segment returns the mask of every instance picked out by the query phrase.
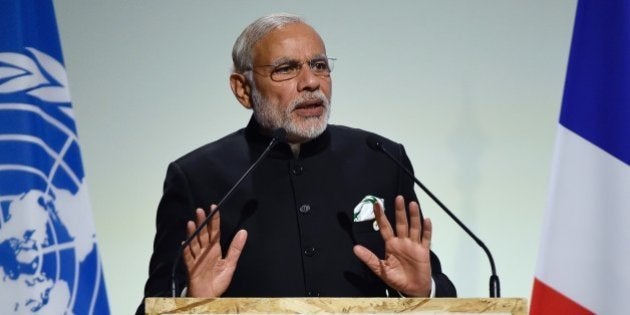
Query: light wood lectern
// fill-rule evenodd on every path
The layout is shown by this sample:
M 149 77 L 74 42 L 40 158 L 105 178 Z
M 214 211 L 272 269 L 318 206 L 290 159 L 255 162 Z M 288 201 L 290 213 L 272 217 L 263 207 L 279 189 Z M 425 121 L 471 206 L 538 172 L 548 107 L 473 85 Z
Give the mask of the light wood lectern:
M 301 314 L 361 313 L 365 314 L 384 313 L 448 314 L 504 314 L 527 315 L 527 300 L 520 298 L 215 298 L 211 299 L 191 298 L 146 298 L 145 302 L 146 314 L 152 315 L 163 314 Z

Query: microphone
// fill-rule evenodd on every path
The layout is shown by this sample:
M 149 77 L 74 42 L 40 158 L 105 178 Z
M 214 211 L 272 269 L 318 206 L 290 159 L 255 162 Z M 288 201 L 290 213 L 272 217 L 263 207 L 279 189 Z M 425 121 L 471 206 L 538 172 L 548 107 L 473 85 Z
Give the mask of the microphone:
M 497 276 L 494 260 L 490 251 L 486 245 L 461 221 L 425 186 L 416 178 L 412 172 L 395 157 L 384 147 L 382 139 L 374 135 L 367 136 L 366 142 L 369 147 L 374 150 L 385 154 L 401 168 L 406 174 L 410 176 L 419 187 L 453 220 L 484 250 L 489 260 L 492 274 L 491 273 L 489 285 L 491 298 L 496 298 L 500 297 L 500 283 L 498 275 Z
M 287 133 L 284 128 L 278 128 L 273 131 L 272 135 L 272 139 L 256 161 L 250 166 L 218 203 L 215 208 L 216 209 L 210 211 L 206 218 L 197 228 L 181 245 L 176 258 L 173 264 L 171 275 L 171 283 L 172 297 L 176 297 L 177 292 L 176 283 L 176 271 L 179 261 L 182 257 L 183 251 L 191 242 L 207 225 L 216 212 L 218 212 L 221 207 L 224 203 L 240 185 L 243 180 L 259 165 L 263 158 L 265 158 L 271 150 L 274 147 L 279 143 L 286 142 Z

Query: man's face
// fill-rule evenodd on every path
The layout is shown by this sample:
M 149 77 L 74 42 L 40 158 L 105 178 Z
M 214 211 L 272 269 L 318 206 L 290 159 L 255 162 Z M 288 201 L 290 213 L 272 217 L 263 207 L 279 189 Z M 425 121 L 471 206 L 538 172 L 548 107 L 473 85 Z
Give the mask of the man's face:
M 304 24 L 297 23 L 287 25 L 268 34 L 257 43 L 253 51 L 253 73 L 252 100 L 255 117 L 262 126 L 268 129 L 286 128 L 289 142 L 305 142 L 318 136 L 325 130 L 330 112 L 331 84 L 330 76 L 316 75 L 309 67 L 308 63 L 302 65 L 297 75 L 293 78 L 281 81 L 273 80 L 270 75 L 273 67 L 282 64 L 299 63 L 320 58 L 325 58 L 326 54 L 324 43 L 316 32 L 310 27 Z

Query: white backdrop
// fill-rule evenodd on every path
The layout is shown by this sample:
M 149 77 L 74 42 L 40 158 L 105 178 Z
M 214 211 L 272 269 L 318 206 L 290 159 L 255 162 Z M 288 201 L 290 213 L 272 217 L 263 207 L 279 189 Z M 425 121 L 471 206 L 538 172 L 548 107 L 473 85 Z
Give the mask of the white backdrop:
M 54 0 L 93 207 L 111 306 L 114 314 L 131 313 L 140 301 L 152 246 L 155 215 L 167 163 L 197 147 L 244 126 L 251 115 L 236 102 L 228 87 L 231 45 L 242 29 L 257 17 L 272 12 L 285 11 L 304 15 L 324 38 L 330 56 L 338 57 L 333 74 L 333 99 L 332 122 L 372 130 L 404 144 L 418 176 L 484 240 L 494 253 L 504 297 L 529 297 L 537 252 L 541 215 L 546 203 L 551 154 L 564 81 L 575 9 L 575 0 L 393 1 L 192 1 L 88 1 Z M 441 257 L 443 268 L 456 284 L 460 297 L 487 297 L 489 269 L 485 254 L 427 198 L 421 197 L 424 212 L 434 220 L 434 251 Z

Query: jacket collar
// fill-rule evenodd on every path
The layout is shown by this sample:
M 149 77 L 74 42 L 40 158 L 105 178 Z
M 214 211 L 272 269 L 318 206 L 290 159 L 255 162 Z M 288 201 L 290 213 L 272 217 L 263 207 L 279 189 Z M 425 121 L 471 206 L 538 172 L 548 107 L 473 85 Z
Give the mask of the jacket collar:
M 262 152 L 267 146 L 272 139 L 270 132 L 264 130 L 252 115 L 248 124 L 245 130 L 245 135 L 248 143 L 257 151 Z M 301 159 L 313 156 L 325 150 L 330 145 L 330 134 L 328 126 L 325 131 L 320 136 L 305 143 L 301 144 L 300 153 L 298 159 Z M 269 156 L 274 158 L 289 159 L 294 158 L 290 146 L 286 143 L 279 143 L 270 152 Z

